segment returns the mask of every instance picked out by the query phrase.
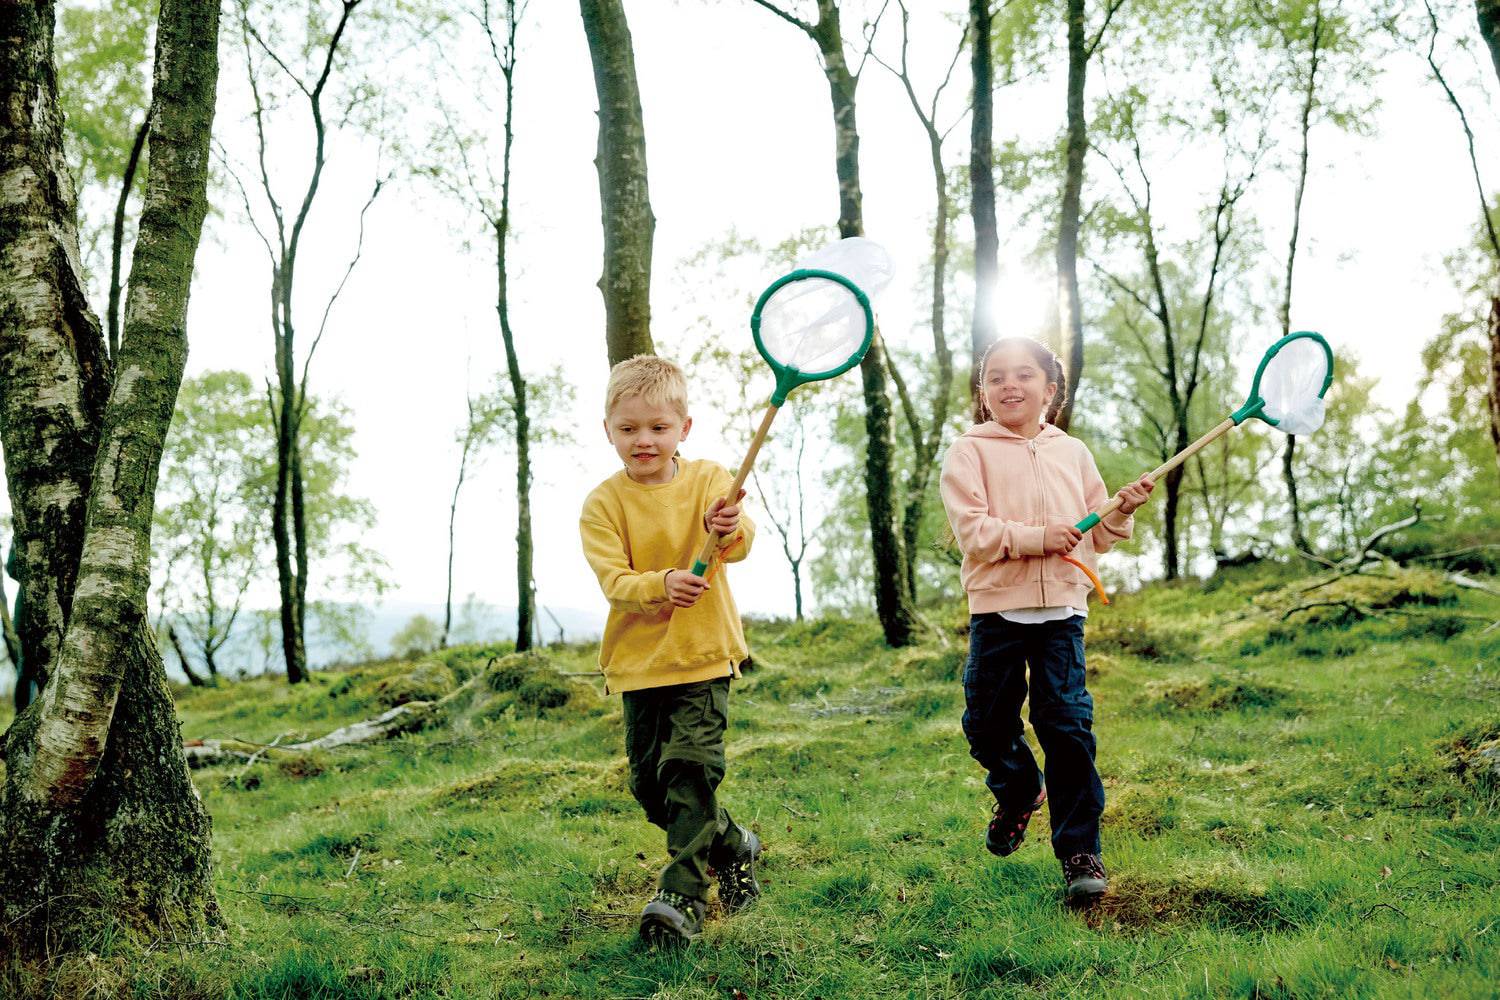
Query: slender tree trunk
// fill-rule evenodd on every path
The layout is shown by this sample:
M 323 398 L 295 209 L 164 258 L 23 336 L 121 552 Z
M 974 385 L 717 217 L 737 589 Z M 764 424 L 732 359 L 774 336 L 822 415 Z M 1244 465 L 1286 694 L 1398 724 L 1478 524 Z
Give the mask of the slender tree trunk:
M 501 221 L 496 225 L 498 290 L 496 306 L 506 355 L 508 375 L 511 384 L 515 434 L 518 520 L 516 538 L 516 571 L 518 602 L 516 651 L 531 649 L 535 618 L 535 602 L 532 582 L 533 570 L 533 546 L 530 501 L 532 473 L 529 451 L 530 420 L 527 405 L 527 384 L 521 372 L 509 319 L 507 274 L 505 245 L 508 228 L 508 193 L 502 195 Z M 508 120 L 505 162 L 505 188 L 508 189 L 510 132 Z
M 107 308 L 107 325 L 110 356 L 117 357 L 119 349 L 119 306 L 121 294 L 121 274 L 124 234 L 128 203 L 140 159 L 146 140 L 150 123 L 149 108 L 136 134 L 123 176 L 115 213 L 111 249 L 111 275 Z
M 191 686 L 198 687 L 204 687 L 208 683 L 194 671 L 174 625 L 168 623 L 168 638 L 179 659 L 179 664 Z
M 507 0 L 507 44 L 501 68 L 505 79 L 505 105 L 500 212 L 495 224 L 497 279 L 496 309 L 501 331 L 512 394 L 516 456 L 518 522 L 516 538 L 516 569 L 518 608 L 516 651 L 532 649 L 536 621 L 530 493 L 532 473 L 530 458 L 530 419 L 527 403 L 527 383 L 521 371 L 509 314 L 507 250 L 510 216 L 511 163 L 514 134 L 514 76 L 516 61 L 517 10 L 514 0 Z M 649 350 L 649 278 L 650 240 L 648 235 L 644 250 L 644 278 L 640 298 L 644 308 L 640 324 Z M 650 218 L 644 174 L 644 127 L 636 132 L 640 136 L 641 172 L 639 187 L 646 218 Z M 629 49 L 629 35 L 621 12 L 620 23 L 625 54 L 629 59 L 629 88 L 634 91 L 633 59 Z M 639 94 L 634 101 L 635 122 L 639 123 Z M 601 109 L 604 102 L 601 84 Z
M 630 32 L 621 0 L 579 0 L 591 57 L 599 106 L 599 138 L 595 164 L 599 177 L 604 239 L 604 267 L 599 284 L 605 303 L 608 359 L 611 366 L 636 355 L 655 352 L 650 332 L 650 281 L 655 218 L 650 208 L 644 126 Z
M 1165 580 L 1174 580 L 1179 577 L 1181 564 L 1178 525 L 1185 466 L 1180 465 L 1168 473 L 1165 479 L 1165 498 L 1163 508 L 1163 567 Z M 1174 453 L 1180 451 L 1190 443 L 1184 419 L 1178 423 Z
M 305 645 L 309 566 L 303 493 L 305 487 L 300 461 L 300 429 L 306 406 L 309 358 L 305 360 L 301 379 L 297 378 L 293 294 L 300 242 L 309 214 L 317 198 L 326 157 L 327 130 L 322 101 L 327 84 L 336 68 L 336 55 L 350 20 L 363 0 L 341 0 L 339 17 L 322 52 L 322 69 L 310 90 L 300 79 L 297 86 L 307 100 L 313 127 L 313 155 L 309 179 L 288 234 L 285 215 L 264 165 L 269 153 L 265 123 L 268 108 L 264 105 L 251 54 L 251 29 L 248 0 L 239 0 L 239 10 L 248 77 L 254 108 L 263 191 L 275 221 L 276 248 L 270 250 L 272 269 L 272 327 L 276 361 L 277 391 L 273 421 L 277 437 L 277 486 L 273 504 L 273 540 L 276 551 L 283 655 L 289 681 L 294 684 L 309 678 Z M 271 56 L 284 69 L 282 59 Z M 339 294 L 336 289 L 328 307 Z M 313 340 L 314 351 L 321 335 Z
M 894 453 L 885 351 L 877 328 L 874 344 L 861 363 L 867 439 L 865 483 L 874 567 L 876 608 L 887 644 L 898 648 L 914 642 L 919 622 L 908 584 L 902 540 L 895 523 L 897 502 L 893 471 Z M 817 0 L 819 19 L 815 24 L 804 21 L 767 0 L 754 1 L 799 29 L 817 45 L 831 97 L 835 135 L 835 164 L 839 187 L 839 230 L 842 238 L 863 235 L 856 100 L 858 74 L 850 71 L 845 55 L 838 0 Z
M 804 621 L 803 600 L 800 567 L 800 560 L 790 562 L 794 583 L 795 620 L 799 622 Z
M 451 630 L 453 594 L 453 574 L 455 551 L 456 510 L 461 490 L 466 478 L 467 463 L 472 447 L 474 431 L 475 410 L 471 396 L 468 406 L 468 424 L 465 431 L 458 474 L 450 504 L 450 515 L 448 528 L 449 542 L 444 624 L 438 648 L 446 650 Z
M 1145 234 L 1145 253 L 1156 305 L 1156 317 L 1163 331 L 1164 361 L 1163 379 L 1173 417 L 1175 438 L 1172 452 L 1162 456 L 1163 460 L 1188 445 L 1188 417 L 1191 397 L 1184 398 L 1181 388 L 1176 332 L 1162 274 L 1159 254 L 1155 239 L 1148 186 L 1147 198 L 1142 211 L 1142 222 Z M 1166 475 L 1163 514 L 1163 576 L 1169 581 L 1179 576 L 1178 533 L 1178 515 L 1184 467 L 1180 465 Z
M 302 414 L 300 406 L 292 442 L 290 479 L 292 524 L 295 564 L 295 597 L 294 610 L 296 621 L 297 652 L 303 669 L 302 679 L 306 680 L 310 673 L 305 646 L 307 634 L 307 600 L 308 580 L 310 575 L 305 497 L 305 481 L 301 452 L 300 422 Z
M 866 413 L 867 442 L 865 480 L 874 564 L 876 608 L 888 646 L 903 647 L 915 641 L 918 620 L 907 583 L 903 545 L 895 524 L 897 502 L 893 470 L 895 453 L 883 344 L 877 329 L 877 346 L 868 352 L 860 364 Z M 863 235 L 856 96 L 858 79 L 850 72 L 844 55 L 838 5 L 834 0 L 818 0 L 820 18 L 813 37 L 820 49 L 832 100 L 840 210 L 839 231 L 843 238 Z
M 1489 394 L 1490 426 L 1498 467 L 1500 467 L 1500 294 L 1491 297 L 1488 335 L 1490 350 L 1490 375 Z M 1500 0 L 1476 0 L 1476 11 L 1480 32 L 1489 50 L 1496 73 L 1500 78 Z M 1487 212 L 1489 206 L 1481 203 L 1481 210 Z M 1500 268 L 1500 259 L 1495 262 Z
M 53 3 L 0 5 L 0 177 L 7 194 L 0 216 L 0 311 L 21 321 L 0 325 L 0 434 L 11 469 L 9 484 L 28 585 L 43 597 L 29 624 L 46 629 L 36 642 L 49 667 L 47 687 L 5 734 L 4 802 L 0 810 L 0 951 L 51 956 L 92 945 L 106 926 L 193 940 L 215 916 L 208 817 L 189 780 L 178 721 L 146 617 L 150 535 L 158 468 L 185 360 L 188 287 L 206 206 L 207 166 L 217 73 L 218 5 L 163 0 L 158 26 L 149 153 L 152 166 L 133 257 L 115 388 L 104 407 L 97 404 L 109 382 L 102 331 L 82 295 L 72 198 L 63 159 L 53 53 Z M 75 502 L 87 512 L 78 520 L 66 516 Z
M 1300 234 L 1301 211 L 1308 175 L 1310 127 L 1317 96 L 1317 77 L 1322 51 L 1323 23 L 1320 3 L 1314 3 L 1314 19 L 1310 43 L 1309 62 L 1300 118 L 1300 146 L 1297 181 L 1294 194 L 1291 233 L 1289 240 L 1280 315 L 1282 337 L 1289 334 L 1295 263 Z M 1290 529 L 1294 546 L 1301 551 L 1310 550 L 1302 524 L 1295 469 L 1296 436 L 1288 434 L 1284 443 L 1282 461 L 1283 480 L 1288 493 Z
M 307 679 L 303 641 L 297 607 L 298 581 L 293 569 L 291 530 L 289 512 L 291 487 L 294 423 L 290 396 L 284 391 L 280 394 L 277 421 L 277 481 L 273 497 L 272 530 L 277 566 L 281 644 L 289 682 L 295 684 Z M 283 375 L 282 386 L 289 385 Z
M 908 591 L 914 601 L 918 592 L 916 570 L 922 520 L 927 504 L 931 475 L 947 418 L 954 372 L 952 352 L 946 341 L 945 316 L 946 305 L 945 288 L 949 255 L 948 236 L 948 221 L 951 205 L 942 158 L 942 140 L 934 125 L 928 123 L 929 148 L 934 174 L 937 212 L 932 243 L 932 269 L 933 291 L 930 320 L 934 352 L 938 369 L 932 395 L 932 412 L 928 432 L 924 436 L 919 424 L 914 425 L 914 458 L 911 472 L 907 479 L 902 522 L 903 552 Z
M 971 332 L 971 363 L 969 384 L 971 399 L 977 400 L 981 361 L 984 351 L 997 337 L 998 236 L 993 159 L 993 72 L 992 63 L 991 0 L 970 0 L 970 18 L 972 41 L 973 108 L 971 119 L 971 149 L 970 172 L 973 222 L 975 234 L 975 298 Z
M 902 18 L 902 44 L 899 70 L 891 69 L 901 83 L 927 139 L 935 189 L 935 215 L 931 253 L 933 289 L 929 322 L 937 370 L 930 397 L 930 415 L 925 428 L 896 365 L 887 359 L 912 438 L 913 460 L 906 484 L 902 518 L 903 551 L 908 590 L 914 600 L 918 592 L 916 568 L 922 519 L 927 506 L 928 488 L 948 415 L 954 371 L 953 356 L 946 338 L 946 285 L 949 256 L 949 222 L 953 209 L 943 159 L 944 134 L 936 123 L 939 99 L 963 50 L 968 31 L 964 31 L 947 76 L 934 91 L 929 110 L 918 97 L 909 72 L 909 11 L 904 1 L 898 4 Z
M 1069 391 L 1056 421 L 1057 426 L 1065 430 L 1069 427 L 1083 372 L 1084 354 L 1080 292 L 1077 270 L 1077 253 L 1087 138 L 1084 95 L 1089 54 L 1085 38 L 1084 0 L 1067 0 L 1068 68 L 1066 106 L 1065 168 L 1056 256 L 1056 272 L 1060 351 L 1066 370 Z
M 1497 469 L 1500 469 L 1500 295 L 1491 296 L 1488 326 L 1488 337 L 1490 352 L 1489 406 L 1491 434 L 1497 461 Z

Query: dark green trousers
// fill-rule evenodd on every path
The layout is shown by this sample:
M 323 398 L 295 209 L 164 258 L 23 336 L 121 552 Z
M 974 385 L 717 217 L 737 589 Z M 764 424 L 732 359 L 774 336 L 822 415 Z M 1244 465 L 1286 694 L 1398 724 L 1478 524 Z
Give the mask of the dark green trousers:
M 693 683 L 625 692 L 623 698 L 626 748 L 631 792 L 644 809 L 648 820 L 666 831 L 669 862 L 659 877 L 659 888 L 702 900 L 707 896 L 709 866 L 742 850 L 741 829 L 718 803 L 715 793 L 725 774 L 724 734 L 727 724 L 729 677 Z

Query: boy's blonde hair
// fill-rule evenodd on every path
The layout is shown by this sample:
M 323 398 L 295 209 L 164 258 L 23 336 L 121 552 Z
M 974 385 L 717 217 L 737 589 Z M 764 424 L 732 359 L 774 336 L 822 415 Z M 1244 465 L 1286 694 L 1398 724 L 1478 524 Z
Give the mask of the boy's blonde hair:
M 687 417 L 687 385 L 684 373 L 675 363 L 653 355 L 638 355 L 615 365 L 611 371 L 606 390 L 605 411 L 606 419 L 624 397 L 639 396 L 649 405 L 671 405 L 683 419 Z

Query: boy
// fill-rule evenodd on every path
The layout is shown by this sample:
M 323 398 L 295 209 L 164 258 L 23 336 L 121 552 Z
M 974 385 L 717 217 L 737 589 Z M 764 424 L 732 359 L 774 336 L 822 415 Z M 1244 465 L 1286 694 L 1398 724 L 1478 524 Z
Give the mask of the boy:
M 583 548 L 610 605 L 599 657 L 608 693 L 622 693 L 630 789 L 651 822 L 665 830 L 670 860 L 659 876 L 659 890 L 641 913 L 639 934 L 650 943 L 685 942 L 699 935 L 705 915 L 709 864 L 717 871 L 723 909 L 733 913 L 761 892 L 753 871 L 761 845 L 754 833 L 732 821 L 714 795 L 725 773 L 724 737 L 729 686 L 747 652 L 740 620 L 725 577 L 711 568 L 703 579 L 680 567 L 692 565 L 709 531 L 718 535 L 716 563 L 743 560 L 754 537 L 754 525 L 722 497 L 733 481 L 726 470 L 711 461 L 682 459 L 676 451 L 691 429 L 685 377 L 676 364 L 643 354 L 614 366 L 607 386 L 604 429 L 625 466 L 590 493 L 579 519 Z

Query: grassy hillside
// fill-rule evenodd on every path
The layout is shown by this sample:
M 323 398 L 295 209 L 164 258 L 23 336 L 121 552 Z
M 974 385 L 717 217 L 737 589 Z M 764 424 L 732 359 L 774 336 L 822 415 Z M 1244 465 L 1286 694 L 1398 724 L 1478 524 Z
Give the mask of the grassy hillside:
M 1491 596 L 1453 593 L 1434 575 L 1349 579 L 1305 596 L 1274 567 L 1221 575 L 1208 586 L 1155 587 L 1091 614 L 1089 656 L 1108 806 L 1104 834 L 1113 893 L 1083 915 L 1064 909 L 1043 813 L 1020 852 L 1002 861 L 982 851 L 987 797 L 959 730 L 964 614 L 941 612 L 941 636 L 912 651 L 885 650 L 872 623 L 840 620 L 754 626 L 755 668 L 733 692 L 726 805 L 766 841 L 763 899 L 739 917 L 711 920 L 705 939 L 681 954 L 645 951 L 633 932 L 664 850 L 625 789 L 620 706 L 589 679 L 561 675 L 593 669 L 591 647 L 489 662 L 495 650 L 454 650 L 435 662 L 373 664 L 293 689 L 269 679 L 179 693 L 185 736 L 269 744 L 318 735 L 408 698 L 433 698 L 473 680 L 449 705 L 449 723 L 375 746 L 325 754 L 280 753 L 195 773 L 215 824 L 223 938 L 202 950 L 179 951 L 165 941 L 149 956 L 102 949 L 53 984 L 74 994 L 198 997 L 938 997 L 985 996 L 1493 997 L 1500 978 L 1500 788 L 1488 752 L 1500 736 L 1500 629 L 1485 631 L 1500 609 Z M 1284 617 L 1285 608 L 1312 601 L 1343 601 Z

